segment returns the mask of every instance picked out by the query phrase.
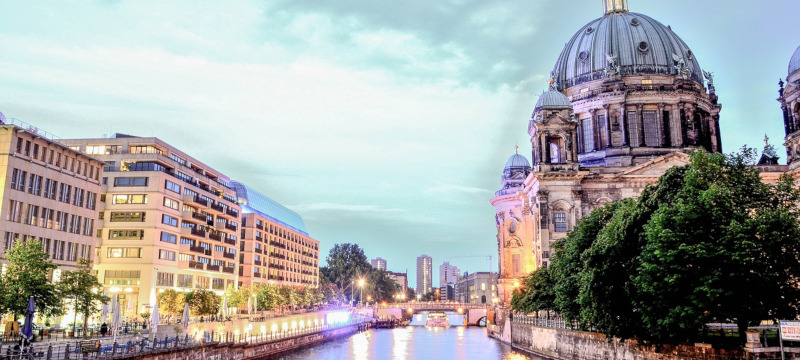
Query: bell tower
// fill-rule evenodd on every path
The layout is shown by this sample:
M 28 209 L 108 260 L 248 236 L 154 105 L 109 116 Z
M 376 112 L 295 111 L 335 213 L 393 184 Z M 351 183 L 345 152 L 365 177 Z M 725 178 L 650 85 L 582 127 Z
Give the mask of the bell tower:
M 551 78 L 550 90 L 541 95 L 529 124 L 529 133 L 531 137 L 535 172 L 570 171 L 577 171 L 579 167 L 577 139 L 577 124 L 572 107 L 567 97 L 556 90 Z

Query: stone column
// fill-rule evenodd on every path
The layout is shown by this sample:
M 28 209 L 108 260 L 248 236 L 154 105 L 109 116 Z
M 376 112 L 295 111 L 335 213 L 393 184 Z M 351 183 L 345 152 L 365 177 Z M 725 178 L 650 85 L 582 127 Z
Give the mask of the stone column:
M 664 127 L 664 120 L 663 115 L 665 107 L 664 103 L 658 103 L 658 112 L 656 115 L 657 123 L 657 127 L 659 142 L 658 146 L 663 148 L 666 143 L 666 138 L 665 134 L 670 130 L 665 128 Z
M 627 113 L 626 104 L 624 101 L 620 106 L 620 122 L 622 134 L 622 145 L 626 147 L 629 143 L 629 138 Z
M 547 164 L 551 164 L 551 159 L 550 148 L 548 140 L 549 136 L 549 133 L 543 133 L 542 137 L 543 149 L 544 163 Z
M 604 106 L 603 104 L 605 122 L 603 125 L 605 129 L 606 135 L 606 148 L 612 147 L 611 146 L 611 133 L 612 135 L 609 114 L 609 104 L 605 104 Z
M 645 143 L 645 136 L 643 116 L 643 104 L 637 104 L 637 118 L 638 116 L 637 122 L 639 129 L 638 135 L 639 139 L 639 146 L 647 145 L 649 145 Z
M 599 126 L 597 116 L 597 109 L 591 109 L 589 111 L 591 119 L 592 126 L 593 128 L 594 150 L 600 150 L 600 144 L 602 144 L 602 128 Z
M 680 104 L 676 103 L 671 105 L 670 110 L 671 138 L 671 146 L 677 148 L 682 147 L 683 143 L 682 128 L 680 116 Z

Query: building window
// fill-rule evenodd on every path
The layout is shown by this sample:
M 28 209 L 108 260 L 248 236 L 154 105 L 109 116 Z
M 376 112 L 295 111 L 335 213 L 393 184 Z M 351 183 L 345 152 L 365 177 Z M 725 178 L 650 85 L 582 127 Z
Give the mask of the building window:
M 163 150 L 160 149 L 150 145 L 146 145 L 148 146 L 130 146 L 130 153 L 133 154 L 147 154 L 154 153 L 158 154 L 163 155 Z
M 163 214 L 162 217 L 162 223 L 168 225 L 175 227 L 179 226 L 178 225 L 178 219 L 173 217 L 169 215 Z
M 73 195 L 73 199 L 72 204 L 79 207 L 83 207 L 84 199 L 84 190 L 76 187 L 74 190 Z
M 144 231 L 139 229 L 131 230 L 126 230 L 110 230 L 108 238 L 111 240 L 139 240 L 143 239 Z
M 178 201 L 167 197 L 165 197 L 164 200 L 163 205 L 166 207 L 176 210 L 178 210 L 180 205 Z
M 61 184 L 60 185 L 60 191 L 59 198 L 58 200 L 64 203 L 69 203 L 72 187 L 69 185 L 63 183 Z
M 566 213 L 562 212 L 557 212 L 554 216 L 554 222 L 555 232 L 567 232 L 567 220 Z
M 211 288 L 214 290 L 223 290 L 225 286 L 225 284 L 224 279 L 218 279 L 214 278 L 213 280 L 212 278 Z
M 107 258 L 141 258 L 141 248 L 108 248 L 107 253 Z
M 591 152 L 595 150 L 594 141 L 594 134 L 593 130 L 592 119 L 585 119 L 581 120 L 582 128 L 582 134 L 584 153 Z
M 166 232 L 162 232 L 161 235 L 161 241 L 164 242 L 175 244 L 176 244 L 177 240 L 177 236 Z
M 161 249 L 159 251 L 159 259 L 171 261 L 175 261 L 175 252 Z
M 145 212 L 111 212 L 110 217 L 110 222 L 145 222 Z
M 644 125 L 645 144 L 643 145 L 654 147 L 661 146 L 658 126 L 657 111 L 642 111 L 642 118 Z
M 44 197 L 48 198 L 49 199 L 55 199 L 56 197 L 58 183 L 54 180 L 50 179 L 46 179 L 45 181 L 44 190 Z
M 96 208 L 96 204 L 97 194 L 92 192 L 87 192 L 86 203 L 86 208 L 91 210 L 95 210 Z
M 16 190 L 23 191 L 25 190 L 25 181 L 27 174 L 26 172 L 17 169 L 13 169 L 12 173 L 12 177 L 11 188 Z
M 179 185 L 168 180 L 166 180 L 165 189 L 166 189 L 173 192 L 180 194 L 181 189 Z
M 170 273 L 158 272 L 157 275 L 157 286 L 166 286 L 170 287 L 174 286 L 174 274 Z M 173 254 L 173 261 L 174 259 L 174 252 Z
M 38 196 L 42 195 L 41 194 L 42 180 L 42 176 L 31 174 L 30 177 L 28 187 L 28 193 Z
M 120 186 L 141 187 L 148 186 L 148 177 L 118 177 L 114 179 L 114 186 L 116 187 Z
M 147 204 L 147 195 L 141 194 L 116 194 L 112 196 L 112 204 Z
M 182 274 L 178 274 L 177 286 L 186 288 L 191 287 L 193 279 L 191 275 Z

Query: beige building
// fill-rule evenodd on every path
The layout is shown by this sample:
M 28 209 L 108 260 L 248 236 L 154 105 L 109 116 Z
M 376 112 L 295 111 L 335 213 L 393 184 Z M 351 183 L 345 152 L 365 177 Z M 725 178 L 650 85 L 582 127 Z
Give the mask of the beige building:
M 242 237 L 239 247 L 239 285 L 261 283 L 302 287 L 318 287 L 319 257 L 319 241 L 310 237 L 303 221 L 299 215 L 264 195 L 239 182 L 231 182 L 242 210 Z
M 228 177 L 157 138 L 144 138 L 117 134 L 110 138 L 61 140 L 71 148 L 105 161 L 101 201 L 105 201 L 105 209 L 101 214 L 98 235 L 102 242 L 95 266 L 99 279 L 109 293 L 121 295 L 122 307 L 128 317 L 140 313 L 154 304 L 158 292 L 168 288 L 186 292 L 195 289 L 210 289 L 221 293 L 228 285 L 236 285 L 240 209 Z
M 81 258 L 95 260 L 95 247 L 99 244 L 94 232 L 99 226 L 98 221 L 99 201 L 103 163 L 94 157 L 85 155 L 66 147 L 53 137 L 34 127 L 15 120 L 7 120 L 7 124 L 0 123 L 0 173 L 5 175 L 0 180 L 0 191 L 3 206 L 0 210 L 0 231 L 3 237 L 3 250 L 9 250 L 16 239 L 24 241 L 36 239 L 42 242 L 44 249 L 59 268 L 52 276 L 57 280 L 61 270 L 75 270 L 77 260 Z

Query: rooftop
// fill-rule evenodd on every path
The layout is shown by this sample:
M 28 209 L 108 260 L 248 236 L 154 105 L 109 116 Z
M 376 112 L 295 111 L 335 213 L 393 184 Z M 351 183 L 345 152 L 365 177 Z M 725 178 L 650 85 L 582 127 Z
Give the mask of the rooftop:
M 279 224 L 285 226 L 306 236 L 310 236 L 302 219 L 298 214 L 266 196 L 241 183 L 233 180 L 231 184 L 236 193 L 237 201 L 242 208 L 242 213 L 255 213 Z

